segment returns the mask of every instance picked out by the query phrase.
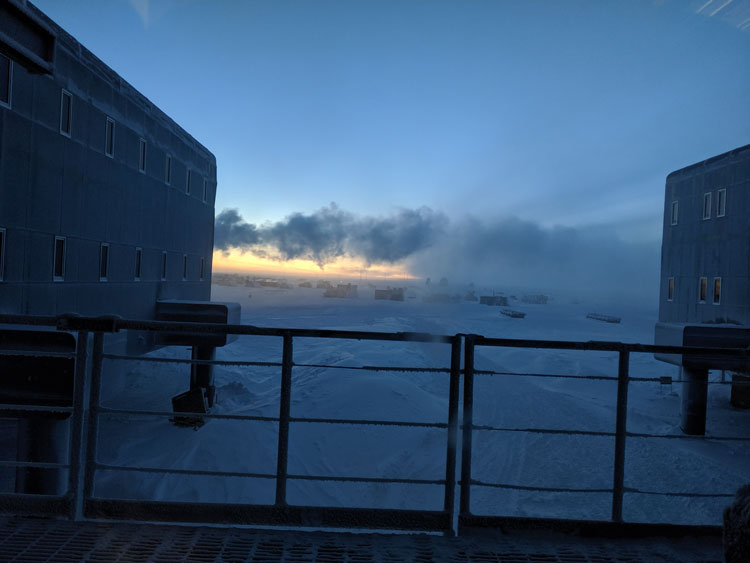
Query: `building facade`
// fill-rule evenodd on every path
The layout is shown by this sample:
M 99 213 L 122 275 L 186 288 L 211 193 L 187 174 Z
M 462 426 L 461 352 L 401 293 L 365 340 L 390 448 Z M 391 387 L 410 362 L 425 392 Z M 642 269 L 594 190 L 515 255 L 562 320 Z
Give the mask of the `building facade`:
M 217 163 L 210 152 L 135 89 L 30 3 L 11 0 L 0 4 L 0 314 L 57 315 L 73 312 L 85 315 L 117 314 L 127 318 L 153 319 L 157 300 L 173 299 L 209 301 L 210 293 Z
M 666 181 L 666 187 L 661 266 L 661 282 L 659 308 L 659 321 L 663 323 L 685 323 L 750 325 L 750 144 L 670 173 Z

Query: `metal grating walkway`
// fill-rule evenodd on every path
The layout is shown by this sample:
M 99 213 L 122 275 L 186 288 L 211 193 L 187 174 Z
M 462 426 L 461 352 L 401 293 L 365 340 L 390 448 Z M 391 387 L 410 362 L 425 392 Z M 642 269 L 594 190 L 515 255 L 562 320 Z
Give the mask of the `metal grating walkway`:
M 361 534 L 330 532 L 277 531 L 231 528 L 118 523 L 81 522 L 0 515 L 0 562 L 69 562 L 168 563 L 185 561 L 196 562 L 287 562 L 291 563 L 376 562 L 442 562 L 551 563 L 722 562 L 720 538 L 667 538 L 621 539 L 586 538 L 539 532 L 525 532 L 502 535 L 465 536 L 452 538 L 432 535 Z

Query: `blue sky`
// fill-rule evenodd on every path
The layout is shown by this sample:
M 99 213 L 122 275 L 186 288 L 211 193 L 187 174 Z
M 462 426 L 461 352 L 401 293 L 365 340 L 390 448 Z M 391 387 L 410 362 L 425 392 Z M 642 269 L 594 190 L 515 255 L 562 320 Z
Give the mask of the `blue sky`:
M 595 233 L 604 229 L 616 239 L 659 247 L 664 181 L 668 172 L 750 142 L 750 0 L 515 1 L 445 0 L 361 1 L 37 0 L 38 6 L 217 155 L 219 188 L 215 210 L 234 208 L 251 225 L 282 221 L 292 213 L 311 214 L 332 202 L 356 216 L 390 217 L 400 209 L 428 208 L 452 222 L 518 219 L 548 230 L 558 225 Z

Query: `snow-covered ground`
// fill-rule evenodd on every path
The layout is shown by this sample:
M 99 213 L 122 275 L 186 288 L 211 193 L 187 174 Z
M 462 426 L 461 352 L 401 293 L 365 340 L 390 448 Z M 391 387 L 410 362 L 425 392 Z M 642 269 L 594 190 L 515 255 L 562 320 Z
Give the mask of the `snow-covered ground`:
M 322 290 L 214 286 L 212 300 L 241 302 L 243 323 L 271 327 L 427 332 L 437 334 L 474 333 L 492 337 L 614 341 L 652 343 L 656 311 L 622 304 L 579 303 L 557 295 L 545 306 L 511 301 L 511 308 L 528 313 L 523 320 L 500 315 L 498 308 L 467 301 L 447 304 L 426 304 L 419 297 L 402 302 L 373 300 L 371 288 L 361 288 L 357 299 L 324 299 Z M 274 474 L 276 469 L 277 423 L 213 419 L 197 430 L 175 426 L 164 418 L 140 416 L 101 417 L 98 461 L 105 464 Z M 296 423 L 290 426 L 289 474 L 444 479 L 445 475 L 446 430 L 442 429 Z M 448 375 L 297 367 L 293 369 L 292 416 L 448 422 Z M 481 481 L 526 486 L 606 489 L 612 486 L 614 438 L 476 430 L 474 440 L 472 477 Z M 595 380 L 478 375 L 475 384 L 475 425 L 614 431 L 616 382 Z M 750 446 L 749 442 L 628 438 L 625 486 L 647 491 L 731 493 L 750 480 Z M 105 497 L 259 503 L 273 503 L 275 486 L 273 479 L 152 474 L 139 472 L 100 471 L 96 493 Z M 294 362 L 301 364 L 449 367 L 449 345 L 294 338 Z M 287 496 L 289 504 L 441 509 L 443 500 L 442 485 L 375 484 L 289 480 Z M 552 493 L 473 486 L 471 510 L 477 514 L 609 519 L 611 494 Z M 618 359 L 615 353 L 476 348 L 476 368 L 496 371 L 616 376 Z M 171 410 L 170 398 L 188 387 L 187 365 L 140 362 L 129 362 L 125 384 L 105 379 L 104 404 L 124 408 Z M 215 413 L 278 417 L 280 368 L 223 366 L 215 368 L 218 399 Z M 719 524 L 727 499 L 668 497 L 629 493 L 625 495 L 624 518 L 630 521 Z M 680 384 L 630 383 L 627 430 L 679 436 Z M 729 406 L 729 385 L 710 385 L 707 436 L 750 436 L 750 413 Z M 243 337 L 217 352 L 217 359 L 280 362 L 281 338 Z M 631 355 L 631 377 L 678 376 L 677 368 L 640 353 Z M 622 317 L 621 324 L 599 322 L 584 317 L 593 312 Z M 158 350 L 151 355 L 189 358 L 189 349 Z

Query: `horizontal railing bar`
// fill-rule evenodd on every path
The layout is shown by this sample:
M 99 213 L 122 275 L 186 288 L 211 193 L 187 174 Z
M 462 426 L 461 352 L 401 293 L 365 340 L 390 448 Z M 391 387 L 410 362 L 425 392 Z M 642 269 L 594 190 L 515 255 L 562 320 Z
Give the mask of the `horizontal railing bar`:
M 314 527 L 329 526 L 337 528 L 369 528 L 432 531 L 447 530 L 453 516 L 442 511 L 364 508 L 259 505 L 234 503 L 200 503 L 168 501 L 135 501 L 119 499 L 86 499 L 84 506 L 84 515 L 89 518 L 103 518 L 107 519 L 220 524 L 271 525 L 290 527 Z
M 559 429 L 529 428 L 497 427 L 486 425 L 472 425 L 473 430 L 495 431 L 516 432 L 521 432 L 547 434 L 581 435 L 608 437 L 614 437 L 615 433 L 614 432 Z
M 37 514 L 48 516 L 53 514 L 56 515 L 67 516 L 70 512 L 72 502 L 70 495 L 58 496 L 37 494 L 7 493 L 0 493 L 0 512 L 11 512 L 15 514 Z
M 735 497 L 735 493 L 688 493 L 670 492 L 648 491 L 627 487 L 625 487 L 624 492 L 629 493 L 672 497 L 695 498 L 731 498 Z
M 39 326 L 56 326 L 59 317 L 51 316 L 19 315 L 2 314 L 0 317 L 0 324 L 15 324 Z
M 553 378 L 576 379 L 604 380 L 609 381 L 617 381 L 618 377 L 608 376 L 580 375 L 566 374 L 553 374 L 526 372 L 508 372 L 488 370 L 474 369 L 474 375 L 502 375 L 528 377 L 542 377 Z
M 658 377 L 649 378 L 641 377 L 629 377 L 629 382 L 652 382 L 664 384 L 685 383 L 692 383 L 692 380 L 675 379 L 663 380 Z M 704 382 L 709 385 L 727 385 L 750 386 L 750 381 L 743 382 L 741 381 L 720 381 L 716 380 L 710 381 L 711 380 Z
M 42 350 L 16 349 L 0 349 L 0 356 L 13 356 L 54 358 L 75 359 L 77 355 L 73 352 L 62 352 Z
M 442 486 L 446 483 L 444 479 L 429 480 L 425 479 L 391 478 L 365 477 L 331 476 L 295 475 L 289 474 L 286 479 L 295 480 L 328 481 L 345 482 L 380 483 L 403 484 L 421 484 L 438 485 Z
M 216 360 L 205 360 L 178 358 L 135 356 L 130 355 L 106 354 L 102 354 L 103 359 L 116 360 L 139 361 L 145 362 L 205 365 L 232 366 L 249 366 L 272 367 L 280 367 L 282 363 L 276 362 L 244 361 Z
M 393 421 L 354 419 L 336 419 L 318 418 L 290 417 L 290 422 L 307 423 L 338 424 L 365 425 L 392 426 L 415 427 L 442 428 L 447 428 L 449 424 L 445 423 L 421 422 Z
M 352 370 L 375 371 L 375 372 L 382 371 L 408 372 L 417 373 L 450 373 L 450 368 L 427 368 L 419 367 L 397 366 L 374 366 L 368 365 L 360 366 L 338 365 L 312 364 L 294 363 L 294 367 L 328 368 L 333 369 L 347 369 Z
M 575 493 L 587 493 L 610 494 L 613 492 L 611 488 L 603 489 L 588 489 L 566 488 L 539 487 L 494 483 L 490 483 L 472 479 L 471 484 L 485 487 L 527 491 L 548 492 Z
M 99 470 L 122 471 L 167 474 L 208 476 L 233 477 L 276 479 L 276 474 L 218 471 L 210 470 L 188 469 L 144 467 L 136 466 L 125 466 L 97 463 L 95 468 Z
M 750 357 L 750 349 L 738 348 L 682 347 L 678 346 L 648 345 L 633 343 L 626 343 L 611 341 L 567 341 L 523 339 L 490 338 L 478 335 L 468 335 L 475 346 L 525 348 L 554 349 L 562 349 L 588 351 L 606 351 L 615 352 L 624 351 L 634 353 L 663 354 L 714 355 L 727 356 Z
M 2 403 L 4 404 L 0 404 L 0 412 L 7 411 L 12 411 L 16 412 L 21 411 L 38 412 L 61 413 L 73 413 L 73 407 L 53 406 L 30 405 Z
M 8 460 L 2 460 L 0 463 L 0 467 L 26 467 L 48 469 L 69 469 L 69 464 L 49 462 L 16 461 Z
M 194 418 L 240 420 L 271 422 L 278 422 L 278 418 L 274 417 L 269 417 L 249 415 L 216 414 L 210 413 L 198 413 L 165 411 L 132 410 L 124 409 L 118 409 L 103 407 L 99 407 L 97 411 L 101 414 L 123 414 L 153 416 L 185 417 Z

